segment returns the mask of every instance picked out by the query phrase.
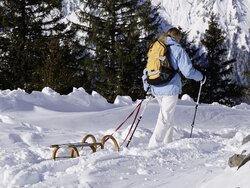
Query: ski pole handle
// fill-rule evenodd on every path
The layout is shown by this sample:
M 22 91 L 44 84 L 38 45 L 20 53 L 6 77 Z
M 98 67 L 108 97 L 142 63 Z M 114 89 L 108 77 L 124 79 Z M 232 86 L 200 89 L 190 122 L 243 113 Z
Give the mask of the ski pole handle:
M 203 83 L 201 82 L 200 81 L 200 85 L 197 99 L 196 104 L 200 104 L 199 103 L 201 92 L 202 87 Z

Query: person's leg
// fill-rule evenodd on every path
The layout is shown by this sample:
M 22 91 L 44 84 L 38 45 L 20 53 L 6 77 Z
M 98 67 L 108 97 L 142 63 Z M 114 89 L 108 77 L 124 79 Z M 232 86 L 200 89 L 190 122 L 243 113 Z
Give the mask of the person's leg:
M 172 134 L 173 132 L 172 128 L 173 124 L 173 116 L 178 96 L 157 96 L 156 98 L 158 101 L 160 108 L 160 110 L 155 128 L 153 134 L 150 139 L 148 147 L 155 147 L 162 143 L 167 143 L 171 142 L 172 138 Z
M 173 133 L 174 117 L 174 113 L 176 108 L 176 104 L 178 99 L 178 95 L 173 96 L 163 97 L 162 104 L 162 109 L 164 120 L 164 124 L 167 130 L 165 134 L 165 136 L 163 142 L 164 144 L 168 144 L 168 143 L 172 142 L 173 138 Z
M 158 116 L 157 122 L 155 126 L 155 128 L 149 142 L 149 147 L 155 147 L 159 145 L 163 140 L 165 135 L 163 132 L 165 132 L 164 127 L 164 125 L 162 119 L 163 119 L 162 112 L 162 98 L 164 97 L 160 96 L 156 96 L 156 98 L 159 104 L 160 108 L 160 110 Z

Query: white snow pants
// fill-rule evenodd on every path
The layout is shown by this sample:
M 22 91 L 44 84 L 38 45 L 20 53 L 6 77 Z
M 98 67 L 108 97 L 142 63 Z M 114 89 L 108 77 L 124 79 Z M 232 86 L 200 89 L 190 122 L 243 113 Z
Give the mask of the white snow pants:
M 176 106 L 177 101 L 178 99 L 178 95 L 173 95 L 175 96 L 156 96 L 156 98 L 158 101 L 160 108 L 160 109 L 156 125 L 153 133 L 150 139 L 148 147 L 153 148 L 151 147 L 156 147 L 162 144 L 166 144 L 172 142 L 173 132 L 174 114 Z

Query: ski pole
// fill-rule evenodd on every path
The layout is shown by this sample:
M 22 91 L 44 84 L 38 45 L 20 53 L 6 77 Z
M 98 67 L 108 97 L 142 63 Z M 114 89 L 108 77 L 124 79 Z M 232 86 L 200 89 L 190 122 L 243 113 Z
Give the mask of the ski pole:
M 150 85 L 149 85 L 146 90 L 143 96 L 143 98 L 140 103 L 139 102 L 138 108 L 133 121 L 131 126 L 130 127 L 130 128 L 125 138 L 121 144 L 120 147 L 123 145 L 129 136 L 133 128 L 138 115 L 140 111 L 141 106 L 145 99 L 149 90 L 150 90 Z
M 193 121 L 191 125 L 191 129 L 190 138 L 192 137 L 192 134 L 194 126 L 196 115 L 199 103 L 200 96 L 202 87 L 202 84 L 203 86 L 202 82 L 200 82 L 200 86 L 199 90 L 196 104 L 195 109 L 193 120 Z
M 140 122 L 147 107 L 152 97 L 151 95 L 149 98 L 150 99 L 148 99 L 146 104 L 145 105 L 145 106 L 142 111 L 141 114 L 137 120 L 137 122 L 133 131 L 127 143 L 126 147 L 128 147 L 130 143 L 137 128 Z

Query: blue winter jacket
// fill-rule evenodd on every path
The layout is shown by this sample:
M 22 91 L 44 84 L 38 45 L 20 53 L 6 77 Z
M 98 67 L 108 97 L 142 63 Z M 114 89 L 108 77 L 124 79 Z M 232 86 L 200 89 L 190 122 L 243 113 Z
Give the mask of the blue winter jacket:
M 197 70 L 193 68 L 190 58 L 188 56 L 185 51 L 178 42 L 171 37 L 167 37 L 165 44 L 170 45 L 172 45 L 169 47 L 170 53 L 170 59 L 172 66 L 175 70 L 180 70 L 180 71 L 186 78 L 195 80 L 196 81 L 200 81 L 203 79 L 203 75 Z M 152 94 L 156 96 L 169 95 L 176 95 L 181 94 L 182 90 L 182 86 L 180 73 L 177 73 L 172 79 L 171 81 L 165 84 L 163 84 L 155 86 L 151 86 L 151 90 Z M 146 69 L 144 69 L 143 74 L 143 78 L 142 76 L 145 92 L 148 87 L 148 85 L 146 79 L 147 78 L 146 73 Z

